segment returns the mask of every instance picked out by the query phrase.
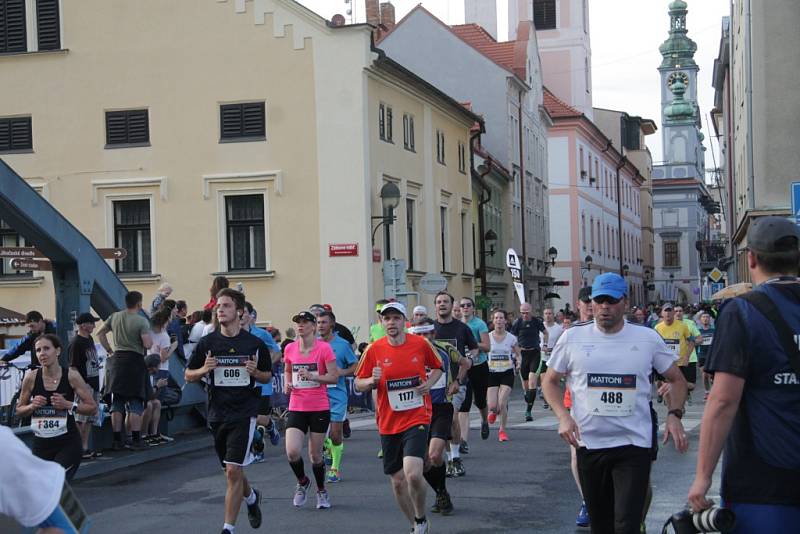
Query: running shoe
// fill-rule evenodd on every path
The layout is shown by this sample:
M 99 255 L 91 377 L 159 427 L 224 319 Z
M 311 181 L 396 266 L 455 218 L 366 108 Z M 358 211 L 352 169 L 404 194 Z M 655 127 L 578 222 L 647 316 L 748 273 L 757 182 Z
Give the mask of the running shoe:
M 436 512 L 444 515 L 448 515 L 452 514 L 454 508 L 453 507 L 449 494 L 446 490 L 444 490 L 436 495 L 436 501 L 435 508 L 437 508 Z
M 490 411 L 487 418 L 489 424 L 494 424 L 496 421 L 497 415 L 494 411 Z
M 280 433 L 278 430 L 276 425 L 273 422 L 267 430 L 267 434 L 268 434 L 271 445 L 276 446 L 280 443 Z
M 643 521 L 640 525 L 640 534 L 646 534 L 646 525 Z
M 459 453 L 462 454 L 469 454 L 470 451 L 468 443 L 466 441 L 462 441 L 460 445 L 459 446 Z
M 446 470 L 446 477 L 448 478 L 452 478 L 456 476 L 453 466 L 453 462 L 448 460 Z
M 531 409 L 527 409 L 525 413 L 525 420 L 526 422 L 530 422 L 533 421 L 533 417 L 532 414 Z
M 466 473 L 461 458 L 454 458 L 452 462 L 454 475 L 457 477 L 465 476 Z
M 709 397 L 709 392 L 705 392 L 704 397 L 704 401 L 707 401 Z
M 253 458 L 252 463 L 261 463 L 265 461 L 265 456 L 263 452 L 253 453 Z
M 92 459 L 93 457 L 93 452 L 89 450 L 84 450 L 82 455 L 81 458 L 85 460 Z
M 487 422 L 482 422 L 481 427 L 481 438 L 484 440 L 488 439 L 490 432 L 489 427 L 489 423 Z
M 232 534 L 230 530 L 226 528 L 222 530 L 221 534 Z
M 576 518 L 576 526 L 581 527 L 589 527 L 590 523 L 590 520 L 585 502 L 582 502 L 579 512 Z
M 416 523 L 414 530 L 413 529 L 414 534 L 430 534 L 430 528 L 429 523 L 426 518 L 422 523 Z
M 140 438 L 140 439 L 132 441 L 131 445 L 129 446 L 130 450 L 135 451 L 142 451 L 150 449 L 148 444 L 144 442 L 144 440 Z
M 252 453 L 257 454 L 263 452 L 264 448 L 264 437 L 266 432 L 263 426 L 259 425 L 254 432 L 251 447 Z
M 310 479 L 307 478 L 305 484 L 297 484 L 293 499 L 293 505 L 296 507 L 302 507 L 306 502 L 307 492 L 309 488 L 311 483 Z
M 537 394 L 539 399 L 542 400 L 544 399 L 543 392 L 541 388 L 542 387 L 537 387 Z
M 500 430 L 498 433 L 498 440 L 501 442 L 505 442 L 509 440 L 505 430 Z
M 316 509 L 329 509 L 331 506 L 328 493 L 325 489 L 317 491 L 316 498 L 317 496 L 317 500 Z
M 251 505 L 247 504 L 247 509 L 248 519 L 250 524 L 253 529 L 256 529 L 260 527 L 262 522 L 262 514 L 260 508 L 261 496 L 261 492 L 253 487 L 253 492 L 255 493 L 256 499 L 255 503 Z
M 343 436 L 346 440 L 347 439 L 351 437 L 351 429 L 350 424 L 348 419 L 345 419 L 344 423 L 343 424 Z
M 158 436 L 159 440 L 163 443 L 167 443 L 175 441 L 175 439 L 171 437 L 167 436 L 163 434 L 159 434 Z
M 383 457 L 383 448 L 379 449 L 377 456 L 380 459 L 384 458 Z
M 342 482 L 341 481 L 340 471 L 336 469 L 330 469 L 327 474 L 327 482 L 332 483 Z
M 548 410 L 550 409 L 549 404 L 545 401 L 543 401 L 543 409 Z

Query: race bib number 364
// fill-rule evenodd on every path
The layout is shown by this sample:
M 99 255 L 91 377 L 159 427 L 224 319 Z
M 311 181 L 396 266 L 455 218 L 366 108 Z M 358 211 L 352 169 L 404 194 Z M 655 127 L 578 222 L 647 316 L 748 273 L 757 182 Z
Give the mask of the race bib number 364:
M 245 367 L 245 365 L 249 358 L 248 356 L 216 356 L 217 366 L 214 370 L 214 387 L 245 387 L 250 385 L 251 378 Z
M 404 411 L 422 407 L 424 404 L 423 398 L 417 393 L 416 389 L 420 384 L 420 376 L 390 380 L 386 380 L 387 393 L 390 406 L 393 411 Z
M 636 375 L 630 374 L 595 374 L 589 373 L 587 379 L 587 397 L 589 414 L 595 416 L 628 416 L 633 414 L 636 402 Z

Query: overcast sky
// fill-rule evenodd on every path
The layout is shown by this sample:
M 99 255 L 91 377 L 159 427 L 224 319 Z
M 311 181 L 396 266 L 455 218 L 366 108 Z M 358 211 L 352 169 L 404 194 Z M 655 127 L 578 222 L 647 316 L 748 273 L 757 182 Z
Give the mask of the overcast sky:
M 661 60 L 657 47 L 667 38 L 669 25 L 668 6 L 670 0 L 589 0 L 592 55 L 593 106 L 619 110 L 655 120 L 660 130 L 647 139 L 655 163 L 662 159 L 659 75 L 657 68 Z M 709 112 L 713 106 L 714 93 L 711 83 L 714 60 L 717 56 L 721 31 L 721 18 L 729 13 L 729 0 L 687 0 L 689 11 L 687 18 L 688 35 L 699 45 L 695 59 L 700 68 L 698 93 L 708 151 L 706 165 L 709 169 L 715 166 L 710 151 L 718 148 L 708 129 Z M 464 0 L 393 0 L 398 20 L 419 3 L 443 20 L 451 24 L 464 23 Z M 345 15 L 348 4 L 343 0 L 298 0 L 327 19 L 337 12 Z M 498 0 L 498 40 L 507 40 L 507 0 Z M 357 23 L 365 21 L 364 0 L 352 0 Z

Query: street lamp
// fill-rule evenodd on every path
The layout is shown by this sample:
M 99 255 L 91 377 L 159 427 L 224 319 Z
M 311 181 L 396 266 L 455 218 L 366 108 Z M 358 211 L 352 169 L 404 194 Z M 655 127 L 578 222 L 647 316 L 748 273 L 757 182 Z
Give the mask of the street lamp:
M 584 258 L 584 263 L 586 264 L 586 268 L 581 268 L 581 277 L 583 278 L 584 272 L 587 274 L 592 270 L 592 264 L 593 260 L 592 256 L 588 255 Z M 585 287 L 586 285 L 586 281 L 587 280 L 583 279 L 584 284 Z
M 492 256 L 492 258 L 495 254 L 494 244 L 498 239 L 497 235 L 491 228 L 484 235 L 484 242 L 489 245 L 489 250 L 484 251 L 484 255 Z
M 622 268 L 622 276 L 626 278 L 629 272 L 629 266 L 626 264 L 624 264 Z
M 551 267 L 554 267 L 558 253 L 558 251 L 556 247 L 551 246 L 548 251 L 548 256 L 550 257 L 550 261 L 549 263 Z
M 383 216 L 371 216 L 372 221 L 376 220 L 380 221 L 373 229 L 371 238 L 373 248 L 375 244 L 375 235 L 377 231 L 382 225 L 389 226 L 395 222 L 396 217 L 393 213 L 394 209 L 399 205 L 401 194 L 397 185 L 392 182 L 386 182 L 382 187 L 379 194 L 381 200 Z
M 674 274 L 670 272 L 669 276 L 669 280 L 670 286 L 669 284 L 670 289 L 669 294 L 670 292 L 668 301 L 673 301 L 674 299 Z

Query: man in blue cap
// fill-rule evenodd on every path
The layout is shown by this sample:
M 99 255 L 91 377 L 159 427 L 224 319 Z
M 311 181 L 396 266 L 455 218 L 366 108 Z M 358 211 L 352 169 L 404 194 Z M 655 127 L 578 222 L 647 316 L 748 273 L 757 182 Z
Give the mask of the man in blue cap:
M 591 293 L 594 321 L 574 325 L 563 333 L 553 349 L 548 371 L 542 384 L 545 396 L 559 420 L 559 436 L 576 449 L 579 476 L 593 532 L 639 533 L 649 480 L 653 448 L 656 440 L 649 403 L 650 393 L 649 377 L 653 368 L 671 382 L 672 391 L 663 443 L 671 437 L 680 452 L 686 452 L 688 445 L 681 420 L 687 392 L 686 380 L 675 364 L 676 358 L 655 331 L 625 322 L 624 315 L 628 306 L 626 281 L 616 273 L 606 273 L 595 278 Z M 560 379 L 566 377 L 572 396 L 572 412 L 564 407 Z

